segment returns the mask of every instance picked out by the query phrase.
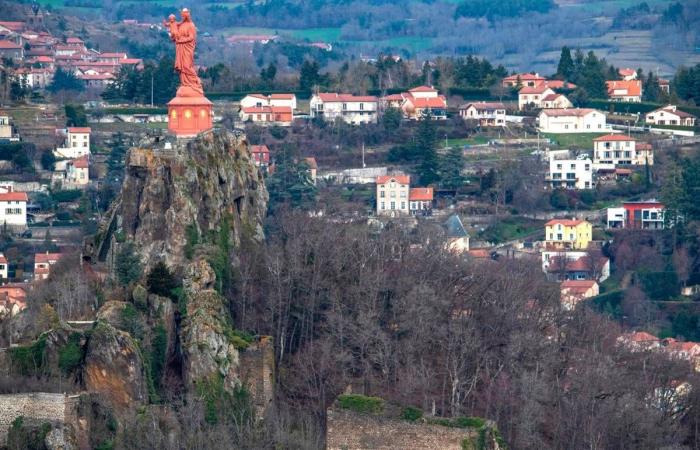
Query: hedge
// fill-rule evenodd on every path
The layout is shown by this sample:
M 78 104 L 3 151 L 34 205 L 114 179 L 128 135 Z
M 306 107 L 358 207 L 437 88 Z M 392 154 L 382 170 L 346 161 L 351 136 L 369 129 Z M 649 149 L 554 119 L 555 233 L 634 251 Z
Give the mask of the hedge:
M 141 108 L 137 107 L 109 107 L 104 110 L 105 113 L 110 114 L 132 115 L 137 114 L 160 115 L 167 115 L 168 111 L 167 108 L 155 107 L 145 107 Z
M 637 272 L 636 276 L 643 290 L 651 300 L 659 301 L 672 299 L 680 295 L 680 285 L 676 271 L 665 271 L 663 272 Z
M 372 397 L 356 394 L 345 394 L 338 397 L 338 403 L 341 408 L 350 410 L 361 413 L 379 414 L 384 410 L 384 400 L 377 397 Z
M 609 112 L 630 113 L 635 114 L 633 113 L 645 114 L 667 105 L 668 104 L 664 104 L 649 102 L 615 102 L 603 99 L 592 99 L 585 103 L 584 106 L 589 108 L 593 108 Z M 678 109 L 697 116 L 700 116 L 700 107 L 679 106 Z

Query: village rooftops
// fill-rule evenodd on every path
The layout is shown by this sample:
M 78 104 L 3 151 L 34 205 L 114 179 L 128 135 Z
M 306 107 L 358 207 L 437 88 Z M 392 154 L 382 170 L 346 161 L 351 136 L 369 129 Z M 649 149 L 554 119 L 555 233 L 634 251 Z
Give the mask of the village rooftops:
M 64 256 L 62 253 L 51 253 L 48 252 L 44 253 L 36 253 L 34 260 L 35 264 L 39 264 L 54 263 L 59 260 Z
M 23 47 L 11 41 L 5 40 L 0 40 L 0 49 L 20 49 Z
M 545 92 L 549 89 L 552 89 L 544 84 L 540 84 L 532 87 L 528 86 L 523 87 L 519 92 L 519 94 L 541 94 Z
M 472 103 L 467 103 L 461 106 L 460 105 L 460 109 L 466 109 L 472 106 L 476 109 L 480 111 L 496 110 L 497 109 L 506 110 L 505 104 L 498 102 L 470 102 Z
M 546 79 L 537 73 L 522 73 L 520 74 L 515 74 L 504 78 L 504 81 L 516 81 L 519 79 L 522 81 L 543 81 Z
M 432 87 L 423 85 L 415 88 L 409 89 L 409 92 L 437 92 L 437 90 Z
M 412 97 L 410 100 L 414 107 L 419 108 L 442 108 L 446 107 L 445 97 L 440 96 L 439 97 L 423 98 L 418 98 Z
M 25 24 L 24 22 L 14 21 L 0 21 L 0 27 L 3 27 L 11 31 L 16 32 L 20 32 L 25 29 Z
M 608 93 L 608 95 L 617 95 L 636 96 L 640 96 L 642 89 L 642 85 L 640 80 L 613 80 L 606 82 Z M 626 91 L 626 94 L 621 94 L 615 92 L 620 91 L 622 90 Z
M 385 184 L 393 180 L 394 181 L 400 184 L 409 185 L 410 183 L 410 175 L 388 175 L 386 176 L 380 176 L 376 178 L 376 184 Z

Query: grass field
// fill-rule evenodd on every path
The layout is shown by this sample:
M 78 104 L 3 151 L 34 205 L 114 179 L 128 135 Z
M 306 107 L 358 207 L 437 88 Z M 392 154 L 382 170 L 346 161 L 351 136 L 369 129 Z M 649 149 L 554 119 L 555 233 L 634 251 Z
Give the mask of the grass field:
M 488 143 L 489 138 L 484 136 L 476 136 L 472 138 L 448 139 L 447 143 L 449 147 L 456 146 L 475 145 L 479 145 Z
M 504 242 L 525 237 L 543 229 L 544 221 L 538 220 L 533 220 L 520 217 L 509 217 L 494 223 L 478 234 L 478 238 L 489 242 L 498 243 Z
M 554 141 L 558 147 L 565 148 L 576 147 L 580 148 L 593 149 L 593 140 L 598 137 L 605 135 L 607 133 L 572 133 L 562 134 L 546 133 L 542 136 Z

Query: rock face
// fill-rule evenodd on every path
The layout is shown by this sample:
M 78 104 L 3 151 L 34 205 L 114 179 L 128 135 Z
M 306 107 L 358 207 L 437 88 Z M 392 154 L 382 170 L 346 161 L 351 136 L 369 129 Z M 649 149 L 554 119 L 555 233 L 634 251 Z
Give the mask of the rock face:
M 185 380 L 190 387 L 200 380 L 207 379 L 213 376 L 221 376 L 227 389 L 232 390 L 241 383 L 239 369 L 239 352 L 231 340 L 230 335 L 233 330 L 227 322 L 228 313 L 225 309 L 224 300 L 213 287 L 216 277 L 206 260 L 200 259 L 188 267 L 184 280 L 185 294 L 187 298 L 187 311 L 181 331 L 181 343 L 183 355 Z
M 126 163 L 126 173 L 121 194 L 113 205 L 108 222 L 104 224 L 94 241 L 85 245 L 89 256 L 103 260 L 109 258 L 119 241 L 132 240 L 140 252 L 146 267 L 152 266 L 155 262 L 164 261 L 172 268 L 181 271 L 186 264 L 186 248 L 194 236 L 205 236 L 211 231 L 216 231 L 225 223 L 231 226 L 234 246 L 244 234 L 262 239 L 262 223 L 266 210 L 268 196 L 260 172 L 252 161 L 245 134 L 222 131 L 207 132 L 192 140 L 177 140 L 173 138 L 152 138 L 144 140 L 138 147 L 130 149 Z
M 147 400 L 147 391 L 145 382 L 142 356 L 133 338 L 127 333 L 116 329 L 106 322 L 98 322 L 91 333 L 85 357 L 84 372 L 85 387 L 87 391 L 98 393 L 109 399 L 112 405 L 118 408 L 128 408 L 141 403 Z

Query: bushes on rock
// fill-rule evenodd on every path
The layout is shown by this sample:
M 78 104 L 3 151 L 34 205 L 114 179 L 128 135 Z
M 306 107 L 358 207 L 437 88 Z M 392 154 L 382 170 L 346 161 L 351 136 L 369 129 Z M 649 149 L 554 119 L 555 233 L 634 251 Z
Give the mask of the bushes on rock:
M 67 344 L 60 348 L 58 352 L 58 365 L 64 374 L 68 375 L 74 372 L 80 365 L 83 356 L 80 344 L 81 335 L 78 333 L 73 333 L 69 336 Z
M 401 414 L 401 418 L 408 421 L 414 422 L 421 419 L 423 415 L 422 410 L 415 407 L 409 406 L 404 408 Z
M 46 364 L 46 336 L 42 335 L 33 343 L 27 346 L 14 347 L 9 349 L 10 355 L 14 370 L 24 376 L 39 376 L 42 374 Z

